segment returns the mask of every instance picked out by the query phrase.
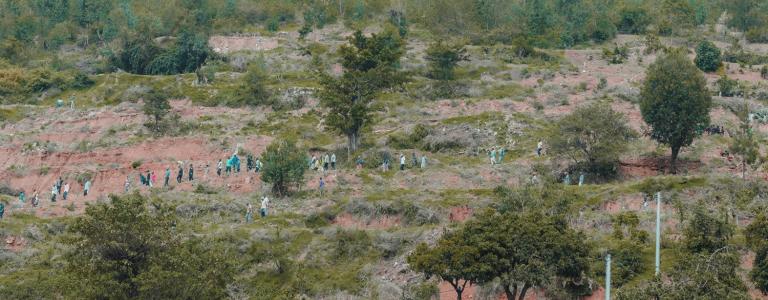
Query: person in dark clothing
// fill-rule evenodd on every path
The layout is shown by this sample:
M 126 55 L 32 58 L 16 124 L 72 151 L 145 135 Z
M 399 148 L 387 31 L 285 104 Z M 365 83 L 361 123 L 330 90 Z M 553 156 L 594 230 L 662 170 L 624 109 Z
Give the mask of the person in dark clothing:
M 181 183 L 183 178 L 183 169 L 182 165 L 179 165 L 177 177 L 177 183 Z
M 193 181 L 194 177 L 194 171 L 193 166 L 190 162 L 189 168 L 189 172 L 188 177 L 189 177 L 189 181 Z
M 246 158 L 247 160 L 247 170 L 250 172 L 254 167 L 254 161 L 253 156 L 249 154 Z
M 57 191 L 60 195 L 62 187 L 63 186 L 63 182 L 62 177 L 59 177 L 57 181 L 56 180 L 56 185 Z

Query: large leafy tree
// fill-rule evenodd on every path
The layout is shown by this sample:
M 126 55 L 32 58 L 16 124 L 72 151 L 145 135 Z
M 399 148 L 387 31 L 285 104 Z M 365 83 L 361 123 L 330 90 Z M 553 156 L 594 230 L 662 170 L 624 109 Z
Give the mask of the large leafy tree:
M 641 92 L 641 100 L 640 107 L 643 118 L 651 127 L 651 137 L 659 142 L 671 146 L 671 168 L 673 173 L 677 172 L 676 163 L 680 149 L 691 144 L 697 135 L 700 128 L 709 124 L 710 119 L 709 112 L 712 105 L 712 100 L 706 86 L 706 81 L 703 75 L 689 59 L 680 51 L 673 51 L 660 57 L 647 69 L 645 82 Z
M 342 58 L 343 74 L 337 78 L 324 74 L 322 81 L 324 88 L 320 95 L 322 105 L 328 110 L 325 120 L 326 126 L 346 136 L 348 140 L 348 149 L 352 151 L 356 150 L 360 143 L 360 134 L 362 129 L 370 123 L 371 119 L 370 105 L 377 93 L 402 81 L 403 77 L 397 70 L 400 58 L 404 52 L 404 43 L 398 33 L 390 30 L 380 34 L 373 34 L 369 37 L 364 36 L 359 30 L 349 40 L 349 45 L 342 46 L 339 52 Z
M 63 291 L 75 293 L 77 298 L 102 299 L 154 298 L 173 299 L 206 298 L 210 299 L 226 297 L 226 285 L 232 278 L 231 265 L 221 251 L 214 249 L 197 239 L 184 240 L 173 228 L 176 221 L 173 209 L 158 202 L 153 203 L 154 209 L 149 209 L 148 200 L 137 193 L 122 197 L 112 196 L 109 203 L 102 203 L 89 206 L 84 215 L 76 220 L 69 230 L 73 237 L 66 241 L 73 249 L 66 257 L 66 274 L 71 277 L 71 289 Z
M 477 280 L 491 280 L 495 278 L 499 280 L 508 299 L 524 299 L 530 289 L 547 286 L 556 282 L 565 286 L 581 280 L 589 268 L 590 245 L 586 244 L 584 235 L 568 227 L 562 218 L 557 216 L 548 216 L 538 212 L 518 214 L 511 212 L 503 214 L 495 212 L 488 212 L 467 223 L 464 234 L 470 236 L 474 247 L 480 250 L 481 256 L 478 266 Z
M 489 268 L 488 262 L 481 260 L 481 254 L 479 248 L 473 244 L 474 239 L 461 230 L 444 234 L 433 247 L 429 247 L 426 243 L 419 244 L 413 252 L 406 258 L 412 270 L 423 273 L 428 277 L 435 276 L 451 284 L 457 294 L 457 299 L 461 300 L 464 289 L 469 284 L 475 283 L 479 281 L 488 274 Z
M 264 165 L 262 176 L 264 182 L 272 184 L 272 191 L 279 196 L 287 195 L 290 187 L 295 187 L 303 183 L 304 178 L 304 174 L 308 168 L 306 156 L 303 151 L 296 146 L 295 142 L 283 140 L 276 140 L 268 146 L 262 157 Z
M 612 110 L 609 105 L 596 103 L 578 108 L 572 113 L 560 120 L 556 126 L 555 131 L 550 140 L 554 152 L 570 159 L 579 168 L 599 174 L 612 173 L 619 159 L 620 154 L 625 150 L 628 142 L 636 136 L 635 132 L 629 127 L 623 114 Z

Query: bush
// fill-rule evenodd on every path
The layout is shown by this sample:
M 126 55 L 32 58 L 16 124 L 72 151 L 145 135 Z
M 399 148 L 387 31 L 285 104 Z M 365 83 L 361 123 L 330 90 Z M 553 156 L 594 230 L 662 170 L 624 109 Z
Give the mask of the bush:
M 79 90 L 88 88 L 94 85 L 95 81 L 91 79 L 88 75 L 82 72 L 77 72 L 69 86 L 73 89 Z
M 683 231 L 684 239 L 683 243 L 686 249 L 693 253 L 712 253 L 726 246 L 733 233 L 732 225 L 718 217 L 713 216 L 706 212 L 702 204 L 699 204 L 693 211 L 693 217 Z
M 335 246 L 334 253 L 337 259 L 353 259 L 365 255 L 374 247 L 371 239 L 367 232 L 362 230 L 346 230 L 338 229 L 333 239 Z
M 716 81 L 716 83 L 719 89 L 720 95 L 723 97 L 731 97 L 737 94 L 739 85 L 737 80 L 730 79 L 726 74 Z
M 557 122 L 555 134 L 553 134 L 550 142 L 554 153 L 560 156 L 570 158 L 574 163 L 572 167 L 607 178 L 615 174 L 618 160 L 620 155 L 626 148 L 627 143 L 635 137 L 636 133 L 629 127 L 623 114 L 614 111 L 607 104 L 592 104 L 587 106 L 579 107 L 574 112 Z
M 621 64 L 625 62 L 629 57 L 629 48 L 626 46 L 621 46 L 615 45 L 614 49 L 604 48 L 602 53 L 602 57 L 611 64 Z
M 304 182 L 304 174 L 308 168 L 307 162 L 307 158 L 303 150 L 298 148 L 294 142 L 283 140 L 276 140 L 269 145 L 261 158 L 264 165 L 262 176 L 264 182 L 272 184 L 272 190 L 276 195 L 281 196 L 288 195 L 290 187 L 297 187 Z
M 715 46 L 712 42 L 706 40 L 699 43 L 699 44 L 696 50 L 697 55 L 694 62 L 699 69 L 705 72 L 712 72 L 717 71 L 721 65 L 721 53 L 720 49 Z
M 449 81 L 454 79 L 454 70 L 459 62 L 468 60 L 468 56 L 463 46 L 458 44 L 447 44 L 439 41 L 429 46 L 431 47 L 427 49 L 425 58 L 428 62 L 429 70 L 428 76 L 433 79 L 445 81 Z
M 429 135 L 429 128 L 422 124 L 417 124 L 413 129 L 411 133 L 407 134 L 394 134 L 389 136 L 387 141 L 387 145 L 392 147 L 396 149 L 414 149 L 421 148 L 423 139 Z
M 745 37 L 749 42 L 754 43 L 764 43 L 768 42 L 768 27 L 755 27 L 750 29 L 745 33 Z

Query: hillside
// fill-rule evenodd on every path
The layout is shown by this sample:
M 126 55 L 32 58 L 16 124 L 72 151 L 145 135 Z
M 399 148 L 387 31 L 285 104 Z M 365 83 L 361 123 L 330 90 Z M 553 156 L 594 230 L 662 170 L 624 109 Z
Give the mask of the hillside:
M 270 3 L 264 13 L 248 1 L 211 1 L 211 17 L 187 32 L 166 24 L 149 39 L 132 37 L 142 32 L 131 28 L 111 42 L 64 41 L 56 50 L 40 48 L 41 40 L 53 41 L 39 32 L 23 46 L 31 50 L 0 54 L 0 202 L 5 205 L 0 224 L 0 299 L 150 298 L 311 299 L 457 299 L 449 278 L 413 267 L 422 242 L 434 249 L 460 232 L 468 248 L 485 249 L 488 236 L 471 230 L 486 220 L 528 220 L 540 234 L 530 245 L 548 238 L 544 229 L 551 224 L 562 237 L 572 232 L 584 250 L 581 268 L 568 278 L 557 265 L 579 253 L 543 258 L 530 270 L 511 270 L 534 277 L 521 299 L 602 299 L 605 292 L 605 255 L 614 255 L 612 290 L 616 299 L 641 299 L 658 292 L 667 299 L 728 295 L 734 299 L 766 299 L 767 239 L 764 216 L 768 194 L 765 139 L 768 129 L 768 45 L 743 32 L 714 6 L 703 22 L 662 34 L 623 31 L 617 15 L 609 37 L 576 39 L 572 45 L 547 45 L 548 31 L 518 39 L 489 41 L 496 31 L 519 31 L 503 15 L 459 27 L 449 8 L 441 19 L 425 13 L 408 24 L 393 23 L 402 7 L 416 9 L 419 1 L 377 6 L 378 1 L 365 1 L 365 14 L 355 18 L 354 8 L 300 34 L 312 16 L 309 4 L 291 7 Z M 679 54 L 694 63 L 705 40 L 719 49 L 716 71 L 695 73 L 705 79 L 709 121 L 680 152 L 677 172 L 672 171 L 670 146 L 658 142 L 641 109 L 647 77 L 655 62 Z M 626 140 L 618 128 L 597 128 L 608 132 L 596 154 L 618 153 L 597 167 L 560 148 L 571 122 L 591 129 L 606 115 L 578 115 L 597 106 L 615 113 L 626 128 Z M 370 117 L 358 127 L 356 150 L 333 116 L 349 106 L 331 107 L 350 82 L 366 86 L 372 93 L 352 96 L 354 102 L 366 98 Z M 282 153 L 287 168 L 301 169 L 297 183 L 282 191 L 273 187 L 273 170 L 248 170 L 247 157 L 270 163 L 270 154 L 295 144 L 295 153 Z M 463 293 L 464 299 L 505 299 L 503 279 L 465 270 L 459 278 L 472 281 Z M 658 191 L 663 197 L 660 278 L 654 279 L 655 202 L 650 198 Z M 149 16 L 162 5 L 149 0 L 144 4 L 114 4 L 105 16 L 118 21 L 117 12 Z M 755 142 L 755 159 L 747 165 L 735 146 L 747 133 Z M 313 156 L 322 160 L 325 153 L 336 156 L 336 166 L 326 171 L 306 167 Z M 460 56 L 447 76 L 434 63 L 439 52 Z M 217 174 L 217 161 L 226 162 L 235 152 L 242 161 L 241 170 Z M 59 178 L 71 186 L 68 198 L 51 201 L 51 189 Z M 97 260 L 136 254 L 146 255 L 140 266 Z M 151 188 L 139 182 L 149 171 L 158 175 Z M 270 199 L 267 217 L 258 216 L 263 196 Z M 162 112 L 158 124 L 149 110 L 156 100 Z M 134 64 L 137 53 L 155 57 L 141 66 Z M 241 13 L 236 17 L 223 17 L 230 2 Z M 521 257 L 537 256 L 528 245 L 520 245 Z M 458 27 L 429 28 L 432 19 Z M 163 185 L 166 168 L 171 172 L 168 188 Z M 203 4 L 181 1 L 202 11 Z M 400 154 L 405 155 L 405 170 L 399 167 Z M 747 126 L 739 107 L 747 107 Z M 85 182 L 91 182 L 88 195 L 83 194 Z M 177 183 L 179 165 L 185 174 Z M 31 203 L 37 191 L 40 205 Z M 253 219 L 245 217 L 251 204 Z M 448 254 L 437 260 L 449 264 Z M 23 22 L 22 13 L 11 24 Z

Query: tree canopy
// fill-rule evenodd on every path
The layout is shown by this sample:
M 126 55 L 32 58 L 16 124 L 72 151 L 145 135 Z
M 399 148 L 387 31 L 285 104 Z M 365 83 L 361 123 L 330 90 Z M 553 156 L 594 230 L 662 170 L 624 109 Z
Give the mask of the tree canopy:
M 647 70 L 645 82 L 641 91 L 640 109 L 644 120 L 651 128 L 651 137 L 660 143 L 670 146 L 671 150 L 671 163 L 672 173 L 676 172 L 676 163 L 680 149 L 691 144 L 701 128 L 708 126 L 710 121 L 709 112 L 712 105 L 712 100 L 707 88 L 704 76 L 685 55 L 682 51 L 673 51 L 659 57 Z
M 109 203 L 94 204 L 88 207 L 85 214 L 76 221 L 70 230 L 74 237 L 68 241 L 73 250 L 66 256 L 66 270 L 74 279 L 67 282 L 74 287 L 63 292 L 77 293 L 77 297 L 122 299 L 131 298 L 147 299 L 159 297 L 168 299 L 189 298 L 222 298 L 226 296 L 226 285 L 232 278 L 232 268 L 225 255 L 198 239 L 183 240 L 174 233 L 175 219 L 172 208 L 156 202 L 151 210 L 146 198 L 137 194 L 122 197 L 112 196 Z
M 339 51 L 344 69 L 344 73 L 338 78 L 323 74 L 322 82 L 324 89 L 320 92 L 321 103 L 328 111 L 325 120 L 326 126 L 333 130 L 346 136 L 348 140 L 348 149 L 352 151 L 356 150 L 360 143 L 360 134 L 362 129 L 370 123 L 371 119 L 370 104 L 374 99 L 375 95 L 382 90 L 393 86 L 403 81 L 403 75 L 397 71 L 400 57 L 404 54 L 404 43 L 397 32 L 391 30 L 378 34 L 372 34 L 369 38 L 358 31 L 348 40 L 349 44 L 341 47 Z

